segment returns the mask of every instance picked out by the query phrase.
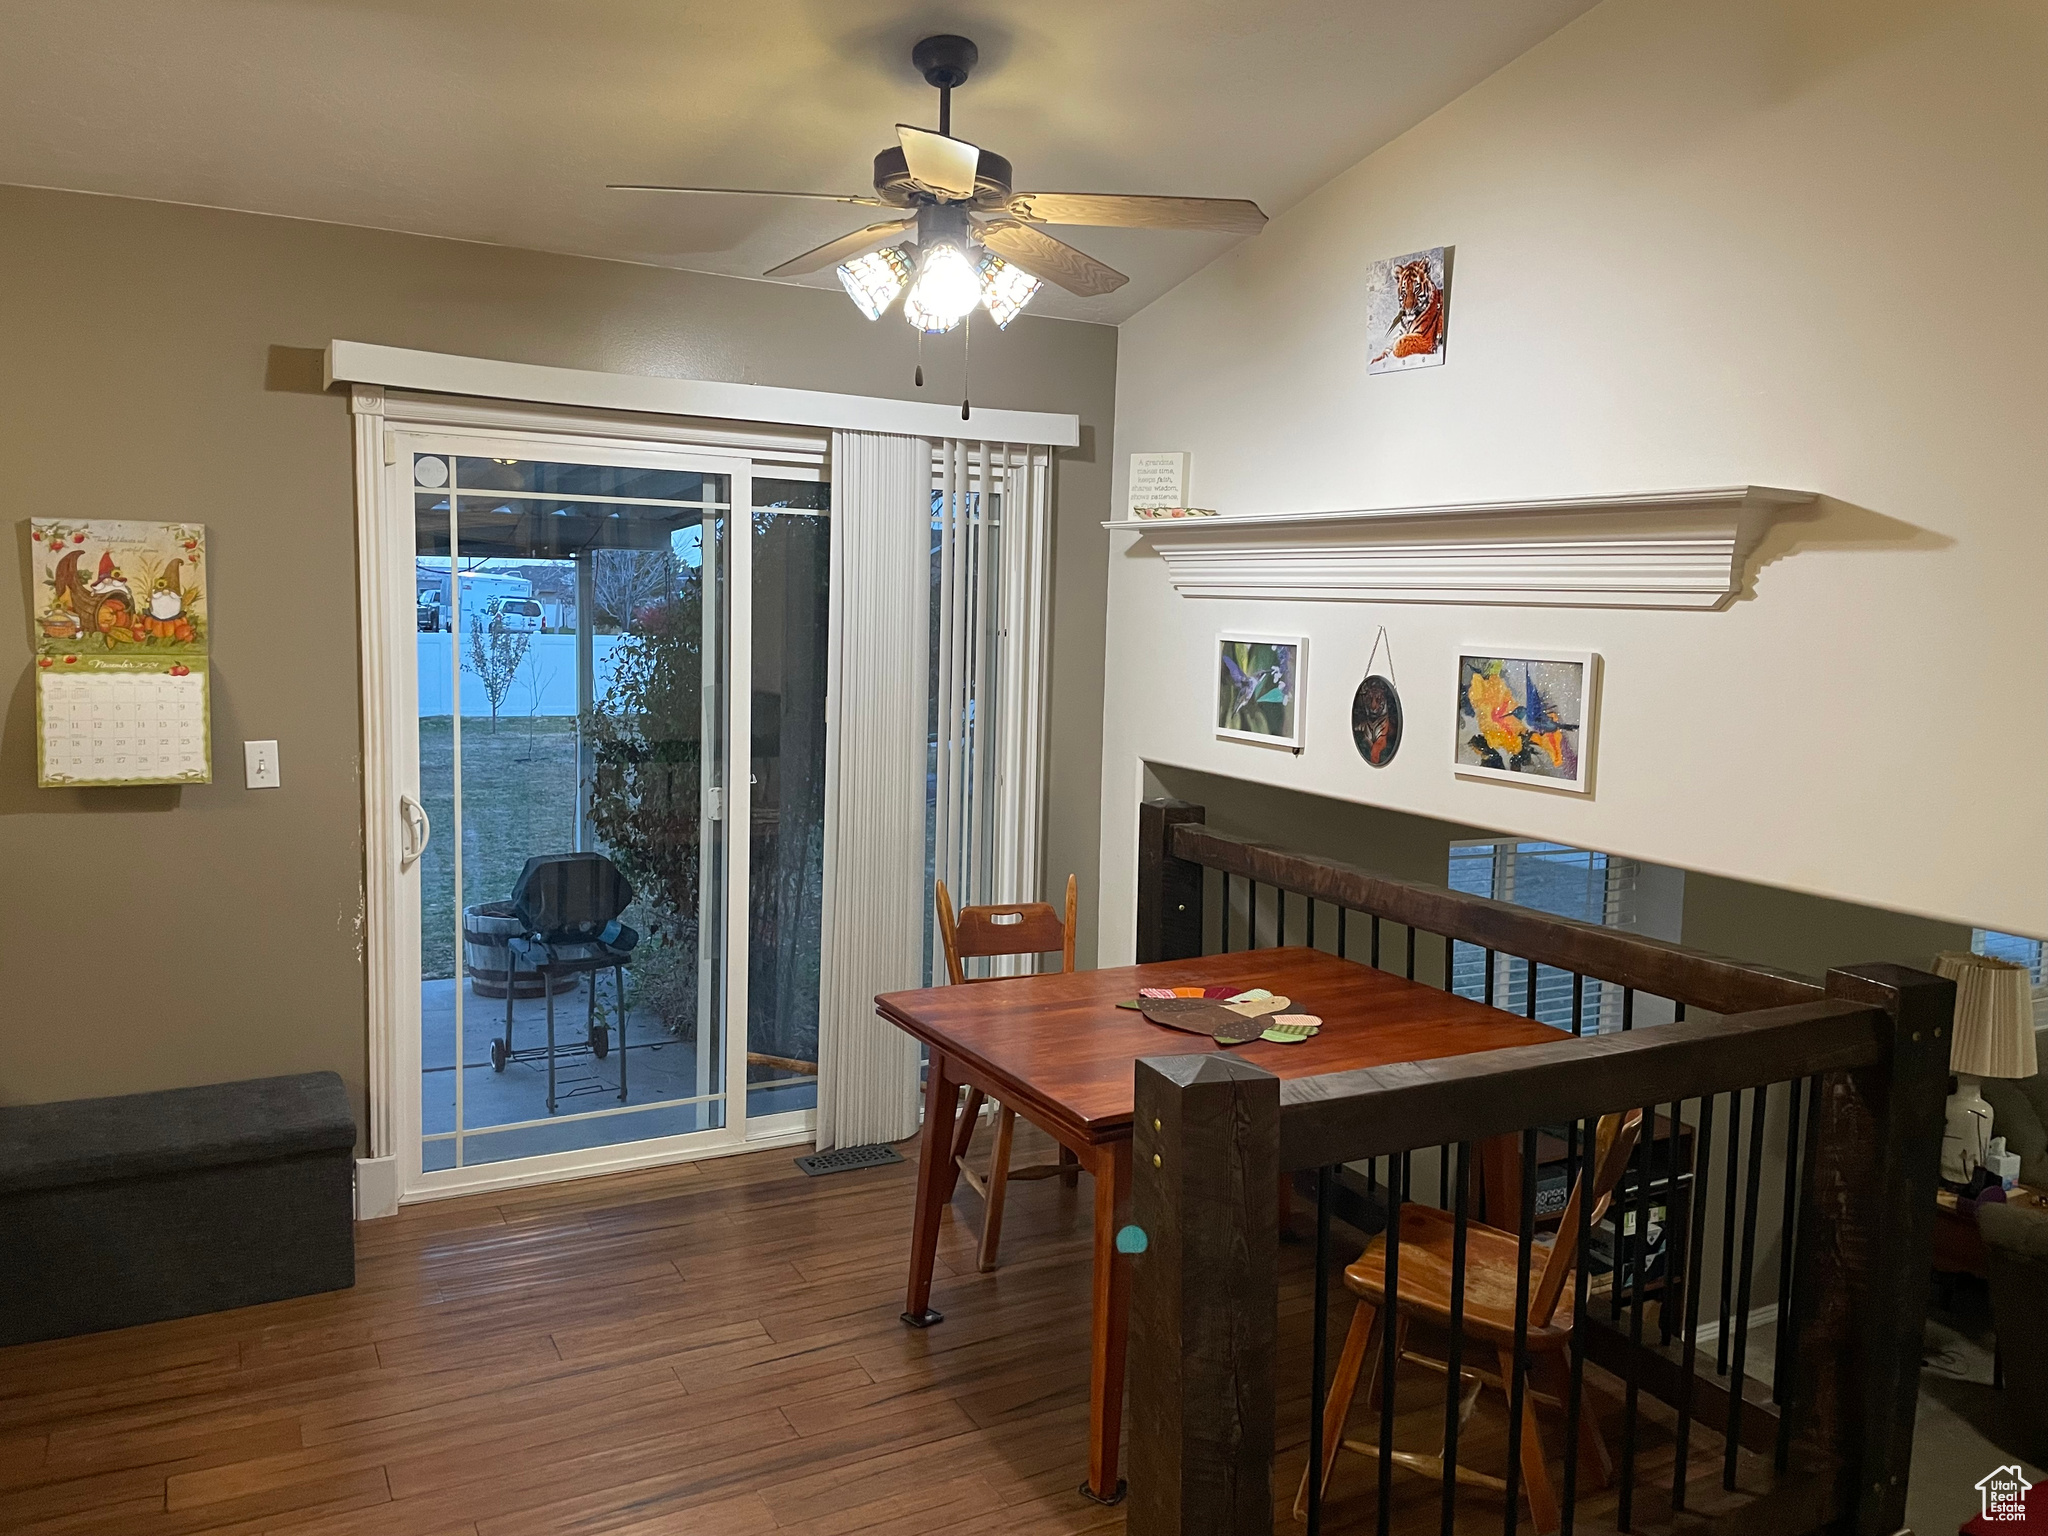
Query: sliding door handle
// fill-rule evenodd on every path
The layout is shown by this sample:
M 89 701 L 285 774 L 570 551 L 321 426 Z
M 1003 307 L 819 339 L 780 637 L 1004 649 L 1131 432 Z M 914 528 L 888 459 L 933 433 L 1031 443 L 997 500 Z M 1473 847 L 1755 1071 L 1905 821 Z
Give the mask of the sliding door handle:
M 425 852 L 431 837 L 431 822 L 423 806 L 409 794 L 400 793 L 401 811 L 405 821 L 405 840 L 401 852 L 401 869 L 407 869 L 418 862 Z

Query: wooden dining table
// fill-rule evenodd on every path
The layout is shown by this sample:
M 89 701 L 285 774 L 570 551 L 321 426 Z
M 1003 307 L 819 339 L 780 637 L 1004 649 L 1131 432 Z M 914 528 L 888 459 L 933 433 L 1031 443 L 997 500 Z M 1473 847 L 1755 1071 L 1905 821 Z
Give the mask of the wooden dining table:
M 959 1175 L 953 1152 L 961 1086 L 974 1088 L 1014 1110 L 1074 1153 L 1094 1179 L 1089 1467 L 1081 1492 L 1108 1504 L 1122 1497 L 1118 1466 L 1129 1306 L 1129 1257 L 1117 1251 L 1116 1233 L 1127 1218 L 1134 1108 L 1134 1065 L 1141 1058 L 1182 1056 L 1226 1049 L 1207 1037 L 1156 1025 L 1117 1003 L 1136 998 L 1144 987 L 1263 987 L 1290 1000 L 1289 1011 L 1320 1017 L 1321 1031 L 1300 1043 L 1253 1042 L 1228 1048 L 1285 1080 L 1557 1040 L 1557 1029 L 1309 947 L 1278 947 L 1101 970 L 1029 976 L 877 996 L 877 1013 L 929 1046 L 929 1060 L 904 1323 L 923 1329 L 944 1320 L 929 1304 L 939 1227 Z

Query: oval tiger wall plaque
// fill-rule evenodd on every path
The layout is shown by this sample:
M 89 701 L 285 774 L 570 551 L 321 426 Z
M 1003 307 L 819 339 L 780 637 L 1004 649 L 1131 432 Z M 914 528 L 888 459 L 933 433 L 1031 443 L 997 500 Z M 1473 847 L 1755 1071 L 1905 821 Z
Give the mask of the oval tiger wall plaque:
M 1351 721 L 1352 734 L 1361 757 L 1376 769 L 1387 766 L 1395 757 L 1401 744 L 1403 729 L 1403 712 L 1398 692 L 1391 678 L 1371 673 L 1361 681 L 1354 696 Z

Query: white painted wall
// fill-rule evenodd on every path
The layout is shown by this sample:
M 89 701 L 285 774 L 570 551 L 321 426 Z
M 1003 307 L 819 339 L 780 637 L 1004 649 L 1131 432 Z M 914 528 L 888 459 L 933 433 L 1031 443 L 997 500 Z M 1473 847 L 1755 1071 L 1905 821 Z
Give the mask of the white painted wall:
M 1870 0 L 1609 0 L 1343 176 L 1121 327 L 1115 471 L 1132 451 L 1190 449 L 1193 502 L 1235 514 L 1754 482 L 1820 492 L 1816 513 L 1765 537 L 1745 596 L 1719 613 L 1215 601 L 1179 598 L 1155 556 L 1123 534 L 1112 545 L 1106 677 L 1101 961 L 1128 958 L 1141 764 L 1149 759 L 1953 921 L 2048 934 L 2048 716 L 2041 679 L 2048 652 L 2048 302 L 2048 11 L 2038 4 Z M 1593 796 L 1456 780 L 1449 771 L 1458 646 L 1593 648 L 1606 657 Z M 1309 633 L 1306 749 L 1299 758 L 1213 737 L 1213 635 L 1224 627 Z M 1440 243 L 1456 246 L 1446 366 L 1368 378 L 1364 367 L 1362 263 Z M 1366 768 L 1348 739 L 1348 707 L 1379 623 L 1387 626 L 1408 716 L 1406 746 L 1387 770 Z

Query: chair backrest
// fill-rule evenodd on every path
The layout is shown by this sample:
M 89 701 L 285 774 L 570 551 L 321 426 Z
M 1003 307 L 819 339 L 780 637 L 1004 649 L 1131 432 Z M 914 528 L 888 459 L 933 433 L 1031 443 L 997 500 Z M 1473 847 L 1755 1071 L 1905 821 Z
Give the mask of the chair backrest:
M 1592 1205 L 1586 1221 L 1589 1230 L 1601 1221 L 1634 1150 L 1641 1131 L 1643 1116 L 1641 1108 L 1604 1115 L 1597 1126 L 1593 1163 Z M 1531 1298 L 1529 1322 L 1532 1327 L 1547 1327 L 1576 1265 L 1580 1205 L 1587 1195 L 1583 1174 L 1575 1183 L 1561 1220 L 1560 1229 Z
M 943 880 L 936 883 L 937 920 L 951 984 L 994 978 L 970 978 L 965 975 L 964 960 L 980 957 L 1035 955 L 1057 951 L 1063 954 L 1062 972 L 1075 970 L 1077 878 L 1070 874 L 1066 889 L 1064 921 L 1048 903 L 1034 902 L 964 907 L 956 915 Z
M 610 859 L 595 851 L 530 857 L 516 882 L 511 898 L 515 913 L 531 935 L 587 938 L 621 915 L 634 899 L 634 890 Z

